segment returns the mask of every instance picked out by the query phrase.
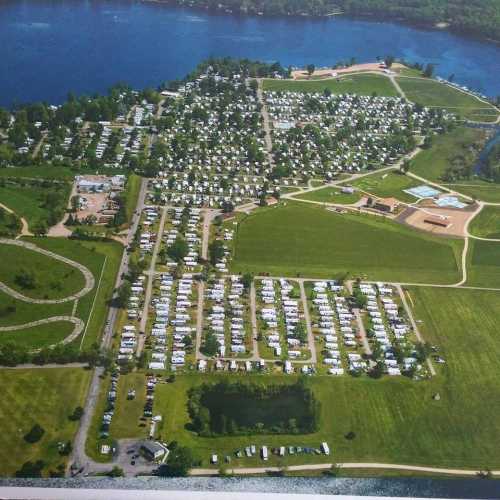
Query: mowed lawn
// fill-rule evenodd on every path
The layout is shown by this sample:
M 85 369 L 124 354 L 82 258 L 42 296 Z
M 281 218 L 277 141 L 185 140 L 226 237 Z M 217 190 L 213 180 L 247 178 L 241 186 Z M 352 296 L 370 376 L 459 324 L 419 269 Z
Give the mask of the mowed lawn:
M 484 206 L 471 222 L 469 228 L 469 232 L 474 235 L 479 237 L 500 239 L 500 206 Z M 500 186 L 498 188 L 500 192 Z
M 302 194 L 295 195 L 294 198 L 303 200 L 314 201 L 323 203 L 346 204 L 353 204 L 361 199 L 361 194 L 356 192 L 352 194 L 341 192 L 341 188 L 337 187 L 324 187 L 324 188 Z
M 0 476 L 11 476 L 27 461 L 43 460 L 46 464 L 44 471 L 45 476 L 50 469 L 55 470 L 56 466 L 66 462 L 66 458 L 59 455 L 57 443 L 72 440 L 79 424 L 67 419 L 77 406 L 83 406 L 91 372 L 81 369 L 63 368 L 59 369 L 44 369 L 0 370 L 0 385 L 2 389 L 2 397 L 0 401 L 0 427 L 2 431 L 0 435 Z M 37 422 L 45 431 L 41 440 L 33 445 L 28 443 L 22 438 Z
M 357 379 L 348 376 L 333 378 L 322 376 L 307 378 L 322 405 L 320 431 L 304 435 L 251 435 L 247 436 L 201 437 L 188 430 L 187 395 L 189 388 L 205 382 L 215 382 L 228 375 L 206 374 L 178 375 L 175 383 L 158 385 L 154 410 L 165 417 L 158 431 L 163 440 L 175 435 L 175 440 L 194 449 L 203 466 L 209 466 L 209 457 L 213 453 L 232 456 L 231 466 L 262 466 L 263 462 L 258 458 L 235 459 L 234 451 L 250 444 L 271 446 L 296 445 L 318 447 L 323 440 L 328 442 L 333 453 L 329 457 L 313 455 L 287 456 L 280 460 L 272 454 L 268 464 L 292 465 L 298 463 L 337 462 L 374 462 L 472 468 L 500 468 L 500 419 L 496 417 L 500 411 L 498 360 L 500 356 L 500 333 L 497 327 L 497 312 L 500 307 L 500 294 L 493 292 L 415 287 L 409 291 L 425 339 L 440 347 L 440 353 L 447 361 L 446 365 L 438 365 L 438 376 L 426 381 L 416 382 L 403 377 L 384 377 L 377 381 L 364 377 Z M 293 383 L 296 377 L 272 375 L 251 375 L 255 383 Z M 356 434 L 352 441 L 344 437 L 350 430 Z M 432 398 L 437 392 L 441 396 L 438 402 Z M 249 380 L 245 373 L 240 380 Z
M 0 268 L 0 280 L 10 287 L 28 297 L 38 299 L 57 299 L 64 298 L 81 290 L 85 285 L 85 277 L 79 269 L 61 261 L 32 250 L 14 245 L 0 244 L 0 260 L 2 264 Z M 26 275 L 34 279 L 33 286 L 23 287 L 18 281 Z
M 7 178 L 16 178 L 37 179 L 52 180 L 69 181 L 74 178 L 75 174 L 70 168 L 61 166 L 45 166 L 13 167 L 0 168 L 0 177 Z
M 484 287 L 500 288 L 500 242 L 492 242 L 479 240 L 469 239 L 468 262 L 468 276 L 466 285 Z
M 453 189 L 459 192 L 479 200 L 492 203 L 500 203 L 500 184 L 484 181 L 479 179 L 475 179 L 471 182 L 467 181 L 462 182 L 464 183 L 444 184 L 449 188 Z
M 7 343 L 14 343 L 17 345 L 31 349 L 38 349 L 54 345 L 62 341 L 72 333 L 74 326 L 72 323 L 65 321 L 60 321 L 29 328 L 12 331 L 6 331 L 0 332 L 0 347 Z
M 485 138 L 485 134 L 484 130 L 462 127 L 458 127 L 450 132 L 441 135 L 433 136 L 432 146 L 428 149 L 423 150 L 417 154 L 411 162 L 411 172 L 427 179 L 437 182 L 441 180 L 443 175 L 447 168 L 451 166 L 453 158 L 463 157 L 473 165 L 477 159 L 470 151 L 473 144 L 482 142 Z M 467 185 L 475 183 L 472 181 L 466 181 Z
M 255 212 L 240 223 L 237 231 L 232 272 L 268 273 L 277 276 L 330 277 L 341 276 L 348 272 L 353 276 L 366 275 L 368 279 L 425 283 L 453 283 L 459 280 L 459 257 L 463 241 L 434 237 L 413 231 L 403 226 L 383 218 L 356 214 L 337 214 L 312 205 L 287 202 L 277 207 Z
M 475 97 L 432 79 L 416 78 L 398 77 L 397 81 L 409 100 L 425 106 L 434 107 L 442 107 L 458 115 L 472 120 L 483 121 L 494 121 L 498 115 L 498 111 L 490 104 L 481 101 Z
M 397 171 L 388 171 L 366 176 L 354 181 L 352 184 L 359 189 L 377 197 L 394 197 L 404 202 L 412 203 L 416 201 L 415 197 L 403 191 L 412 188 L 422 184 L 422 183 L 412 178 Z
M 337 78 L 310 80 L 281 80 L 267 79 L 263 80 L 263 90 L 268 91 L 318 92 L 321 93 L 328 90 L 335 94 L 344 94 L 348 93 L 362 95 L 371 95 L 375 93 L 380 96 L 394 97 L 399 95 L 396 89 L 389 78 L 380 75 L 366 74 L 354 74 L 352 75 L 347 75 Z

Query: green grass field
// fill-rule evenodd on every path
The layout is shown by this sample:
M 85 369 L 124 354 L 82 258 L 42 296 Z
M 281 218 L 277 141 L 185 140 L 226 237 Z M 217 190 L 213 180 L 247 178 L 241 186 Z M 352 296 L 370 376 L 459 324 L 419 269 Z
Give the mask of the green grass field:
M 276 276 L 334 277 L 348 272 L 355 276 L 365 274 L 372 279 L 392 281 L 405 281 L 441 283 L 453 283 L 459 280 L 459 256 L 462 246 L 462 240 L 444 239 L 417 233 L 406 227 L 376 216 L 336 214 L 319 207 L 287 202 L 286 206 L 282 205 L 256 212 L 239 224 L 235 244 L 235 251 L 232 266 L 232 272 L 251 272 L 255 274 L 269 273 Z
M 377 197 L 394 197 L 404 202 L 412 203 L 416 201 L 416 198 L 402 191 L 421 185 L 421 182 L 395 171 L 377 173 L 361 178 L 351 183 L 356 187 Z
M 92 310 L 92 315 L 88 324 L 83 343 L 83 347 L 87 347 L 100 338 L 105 321 L 108 307 L 108 302 L 112 295 L 124 247 L 117 242 L 109 240 L 104 242 L 80 241 L 55 238 L 36 239 L 30 238 L 28 240 L 62 255 L 75 260 L 88 267 L 93 274 L 96 281 L 96 286 L 94 290 L 79 300 L 76 315 L 86 321 Z M 98 284 L 100 289 L 97 291 Z
M 60 368 L 62 369 L 0 370 L 0 384 L 2 388 L 2 397 L 0 401 L 0 426 L 2 430 L 0 438 L 0 476 L 11 476 L 27 461 L 43 460 L 47 464 L 44 470 L 45 475 L 49 469 L 55 470 L 56 466 L 66 462 L 66 458 L 59 455 L 57 446 L 59 442 L 66 442 L 73 439 L 78 423 L 70 421 L 68 417 L 77 406 L 84 406 L 84 399 L 89 383 L 91 372 L 80 369 Z M 29 444 L 22 438 L 36 422 L 46 431 L 41 440 L 34 444 Z
M 235 459 L 234 451 L 250 444 L 273 446 L 289 445 L 318 446 L 324 440 L 328 442 L 333 455 L 329 457 L 313 455 L 289 456 L 282 460 L 272 455 L 269 464 L 316 463 L 322 461 L 403 463 L 444 467 L 499 468 L 500 452 L 496 441 L 500 433 L 500 420 L 494 417 L 500 410 L 500 399 L 493 396 L 500 390 L 500 381 L 496 375 L 500 350 L 500 334 L 497 328 L 497 312 L 500 305 L 500 294 L 494 292 L 416 287 L 409 290 L 425 339 L 438 346 L 448 364 L 438 368 L 439 375 L 428 381 L 417 382 L 402 378 L 385 377 L 381 380 L 322 377 L 313 377 L 308 380 L 322 404 L 321 428 L 317 433 L 299 436 L 293 435 L 275 436 L 271 435 L 229 436 L 203 439 L 184 427 L 189 421 L 186 405 L 188 388 L 204 382 L 215 381 L 227 375 L 205 374 L 179 375 L 175 383 L 158 385 L 154 410 L 165 417 L 159 433 L 165 439 L 174 436 L 179 443 L 192 447 L 206 467 L 211 453 L 232 454 L 231 466 L 262 466 L 260 458 Z M 255 381 L 262 383 L 291 383 L 296 377 L 255 375 Z M 350 431 L 356 432 L 356 439 L 348 440 L 343 436 Z M 434 401 L 432 395 L 440 393 L 441 401 Z
M 137 200 L 139 193 L 141 185 L 142 178 L 135 174 L 131 174 L 128 178 L 124 194 L 126 202 L 125 204 L 126 212 L 126 217 L 129 224 L 137 204 Z
M 361 195 L 358 193 L 348 194 L 342 193 L 340 188 L 336 187 L 324 187 L 324 188 L 302 194 L 297 194 L 294 198 L 302 200 L 316 201 L 323 203 L 348 204 L 353 204 L 361 199 Z
M 484 287 L 500 288 L 500 242 L 493 242 L 469 239 L 468 264 L 468 276 L 466 285 Z
M 469 228 L 470 233 L 476 236 L 480 237 L 498 239 L 500 238 L 500 206 L 484 206 L 471 222 Z
M 472 182 L 468 181 L 461 183 L 445 184 L 448 188 L 453 189 L 463 194 L 482 201 L 493 203 L 500 203 L 500 184 L 496 184 L 478 179 L 474 179 Z
M 65 263 L 31 250 L 22 247 L 11 245 L 0 245 L 0 260 L 3 264 L 0 268 L 0 280 L 13 289 L 29 297 L 39 299 L 57 299 L 64 298 L 81 290 L 85 285 L 85 278 L 81 271 L 76 268 Z M 34 278 L 33 287 L 23 287 L 17 282 L 25 272 Z
M 399 95 L 389 78 L 380 75 L 366 74 L 355 74 L 343 76 L 339 79 L 335 78 L 320 80 L 278 80 L 264 79 L 262 88 L 266 91 L 283 91 L 306 92 L 322 92 L 326 89 L 330 90 L 333 94 L 342 94 L 349 93 L 363 95 L 371 95 L 375 93 L 380 96 L 388 96 L 390 97 Z
M 69 322 L 61 321 L 20 330 L 5 332 L 0 332 L 0 346 L 6 343 L 13 342 L 22 347 L 38 349 L 56 344 L 62 341 L 73 331 L 74 325 Z
M 431 79 L 399 77 L 396 79 L 409 100 L 430 107 L 442 107 L 462 117 L 474 120 L 483 121 L 494 121 L 498 115 L 498 111 L 491 105 L 481 101 L 475 97 L 455 89 L 449 86 Z
M 418 175 L 435 182 L 440 181 L 445 171 L 451 164 L 454 157 L 464 157 L 471 165 L 475 163 L 476 159 L 474 155 L 470 153 L 471 144 L 483 142 L 485 136 L 485 132 L 479 129 L 475 129 L 464 127 L 457 127 L 452 131 L 442 135 L 434 136 L 432 146 L 428 149 L 423 150 L 417 154 L 411 162 L 411 172 Z M 466 184 L 474 184 L 474 181 L 467 181 Z

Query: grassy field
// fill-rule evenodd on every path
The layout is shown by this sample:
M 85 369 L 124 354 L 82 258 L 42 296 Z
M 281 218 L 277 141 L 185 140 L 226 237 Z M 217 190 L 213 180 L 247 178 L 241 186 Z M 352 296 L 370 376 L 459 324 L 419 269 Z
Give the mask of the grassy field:
M 407 281 L 441 283 L 453 283 L 459 279 L 459 256 L 462 246 L 462 240 L 443 239 L 417 233 L 403 226 L 375 216 L 336 214 L 319 207 L 289 202 L 285 205 L 256 212 L 239 224 L 235 244 L 235 253 L 232 266 L 232 272 L 252 272 L 256 274 L 268 273 L 279 276 L 332 277 L 342 275 L 348 272 L 355 276 L 365 274 L 372 279 L 394 281 Z
M 76 312 L 76 316 L 86 320 L 92 312 L 85 334 L 82 346 L 87 347 L 99 339 L 105 322 L 108 302 L 111 298 L 123 251 L 123 247 L 117 242 L 109 240 L 105 242 L 81 241 L 53 238 L 35 239 L 29 238 L 28 240 L 35 241 L 38 245 L 75 260 L 88 267 L 95 277 L 96 283 L 94 290 L 79 300 Z
M 499 239 L 500 237 L 500 206 L 484 206 L 480 212 L 475 217 L 470 224 L 469 229 L 470 233 L 479 237 Z
M 449 86 L 431 79 L 399 77 L 397 80 L 399 84 L 409 100 L 430 107 L 442 107 L 460 116 L 474 120 L 485 121 L 494 121 L 498 115 L 497 110 L 491 105 L 481 101 L 475 97 L 455 89 Z
M 469 239 L 468 264 L 468 274 L 467 285 L 474 286 L 500 288 L 500 243 Z
M 486 133 L 483 130 L 464 127 L 457 127 L 452 131 L 442 135 L 434 136 L 432 146 L 428 149 L 422 150 L 411 162 L 411 172 L 418 175 L 435 182 L 440 181 L 445 171 L 451 164 L 453 158 L 460 157 L 464 157 L 469 161 L 471 165 L 475 163 L 476 159 L 474 155 L 470 153 L 471 144 L 483 142 Z M 467 181 L 466 184 L 473 184 L 473 182 Z
M 0 332 L 0 346 L 9 342 L 15 342 L 17 345 L 31 349 L 38 349 L 56 344 L 60 342 L 70 335 L 74 328 L 73 324 L 69 322 L 61 321 L 35 327 L 7 332 Z
M 128 178 L 124 195 L 125 199 L 126 217 L 129 224 L 131 222 L 132 216 L 137 204 L 137 200 L 139 193 L 141 185 L 142 178 L 135 174 L 131 174 Z
M 232 466 L 262 465 L 259 458 L 235 459 L 234 451 L 250 444 L 274 446 L 288 445 L 317 446 L 326 439 L 333 451 L 330 457 L 312 455 L 288 456 L 283 460 L 271 455 L 270 464 L 312 463 L 326 461 L 406 463 L 447 467 L 499 468 L 500 452 L 496 443 L 500 433 L 500 420 L 494 417 L 500 410 L 500 400 L 494 396 L 500 389 L 497 373 L 497 361 L 500 354 L 500 334 L 496 326 L 500 295 L 493 292 L 416 287 L 410 290 L 425 339 L 438 346 L 447 364 L 439 368 L 439 375 L 428 381 L 417 382 L 402 378 L 367 379 L 314 377 L 307 380 L 322 403 L 321 427 L 319 432 L 305 435 L 252 435 L 247 437 L 227 436 L 216 438 L 202 438 L 185 428 L 189 420 L 186 406 L 188 389 L 204 382 L 215 381 L 227 375 L 204 374 L 182 375 L 172 384 L 160 384 L 156 392 L 155 411 L 165 416 L 160 433 L 164 440 L 174 436 L 178 442 L 193 448 L 206 467 L 211 453 L 232 454 Z M 255 375 L 255 381 L 262 383 L 291 383 L 296 377 Z M 343 437 L 351 430 L 357 435 L 351 441 Z M 441 401 L 434 401 L 432 395 L 440 393 Z
M 340 188 L 336 187 L 323 187 L 325 188 L 294 196 L 297 199 L 315 201 L 323 203 L 346 204 L 353 204 L 360 200 L 362 196 L 358 193 L 348 194 L 342 193 Z
M 463 183 L 445 184 L 448 188 L 453 189 L 463 194 L 482 201 L 493 203 L 500 203 L 500 184 L 496 184 L 478 179 L 474 179 L 472 182 L 468 181 L 464 181 Z
M 77 406 L 83 406 L 91 372 L 80 369 L 60 368 L 62 369 L 0 370 L 0 384 L 2 388 L 2 397 L 0 401 L 0 426 L 2 430 L 0 438 L 0 476 L 13 475 L 25 461 L 43 460 L 46 464 L 45 475 L 49 469 L 55 470 L 56 466 L 66 462 L 66 458 L 59 455 L 57 446 L 59 442 L 66 442 L 73 439 L 78 423 L 70 421 L 68 417 Z M 46 431 L 41 440 L 33 445 L 24 441 L 23 437 L 36 422 Z
M 322 92 L 326 89 L 330 90 L 333 94 L 341 94 L 350 93 L 362 95 L 371 95 L 374 93 L 381 96 L 398 96 L 398 93 L 389 78 L 380 75 L 366 74 L 357 74 L 323 80 L 275 80 L 267 79 L 263 81 L 263 89 L 266 91 L 284 91 L 307 92 Z
M 20 232 L 21 228 L 21 223 L 16 215 L 8 212 L 0 207 L 0 236 L 5 237 L 14 237 Z
M 58 299 L 66 297 L 80 291 L 85 285 L 85 278 L 80 270 L 63 262 L 25 248 L 12 245 L 0 245 L 0 260 L 3 264 L 0 268 L 0 280 L 15 290 L 31 298 L 44 299 Z M 23 287 L 17 282 L 24 273 L 34 278 L 33 287 Z
M 75 174 L 72 170 L 67 167 L 47 166 L 40 167 L 36 166 L 32 166 L 28 167 L 10 167 L 0 168 L 0 177 L 7 178 L 45 179 L 48 180 L 62 180 L 64 181 L 73 179 Z
M 43 223 L 49 226 L 55 222 L 51 220 L 51 212 L 58 210 L 63 212 L 66 206 L 70 194 L 71 188 L 69 183 L 63 184 L 55 184 L 45 187 L 31 185 L 9 184 L 0 186 L 0 201 L 19 216 L 25 218 L 31 230 L 38 225 Z M 52 204 L 48 205 L 45 202 L 45 197 L 49 191 L 59 193 L 58 206 Z
M 416 198 L 402 191 L 422 184 L 420 182 L 396 171 L 378 173 L 360 178 L 352 183 L 356 187 L 361 190 L 371 194 L 377 197 L 394 197 L 404 202 L 415 202 Z

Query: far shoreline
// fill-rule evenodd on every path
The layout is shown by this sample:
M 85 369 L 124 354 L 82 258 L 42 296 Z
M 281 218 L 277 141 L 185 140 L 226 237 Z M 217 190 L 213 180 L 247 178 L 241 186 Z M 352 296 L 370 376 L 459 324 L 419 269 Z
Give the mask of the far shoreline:
M 442 21 L 428 22 L 420 22 L 405 18 L 380 15 L 368 13 L 364 14 L 347 14 L 343 12 L 335 12 L 322 15 L 302 14 L 260 14 L 252 12 L 239 12 L 228 11 L 222 8 L 217 8 L 213 9 L 200 6 L 194 6 L 181 4 L 176 0 L 138 0 L 142 3 L 148 3 L 165 5 L 184 9 L 190 11 L 245 18 L 295 19 L 326 20 L 334 18 L 338 18 L 356 21 L 364 21 L 376 23 L 389 23 L 402 25 L 421 30 L 437 32 L 445 32 L 474 41 L 484 43 L 489 43 L 500 46 L 500 39 L 495 39 L 483 36 L 479 33 L 457 29 L 449 22 Z

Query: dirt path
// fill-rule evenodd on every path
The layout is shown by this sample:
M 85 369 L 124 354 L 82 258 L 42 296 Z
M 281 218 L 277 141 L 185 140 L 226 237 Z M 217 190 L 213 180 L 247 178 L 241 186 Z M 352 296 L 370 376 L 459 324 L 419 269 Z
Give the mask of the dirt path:
M 33 233 L 30 232 L 28 224 L 25 218 L 21 217 L 17 214 L 11 209 L 2 203 L 0 203 L 0 207 L 9 213 L 15 215 L 20 220 L 22 225 L 21 232 L 20 234 L 16 236 L 16 240 L 24 236 L 33 236 Z
M 361 316 L 361 312 L 359 308 L 353 308 L 353 312 L 355 316 L 358 328 L 361 339 L 365 352 L 368 356 L 372 356 L 372 351 L 368 341 L 366 330 Z M 346 286 L 348 290 L 351 295 L 353 294 L 353 281 L 347 281 Z
M 307 299 L 304 286 L 304 281 L 299 279 L 299 285 L 305 320 L 308 338 L 308 342 L 309 348 L 311 355 L 308 361 L 314 364 L 318 363 L 317 362 L 317 355 L 315 345 L 314 337 L 312 329 Z

